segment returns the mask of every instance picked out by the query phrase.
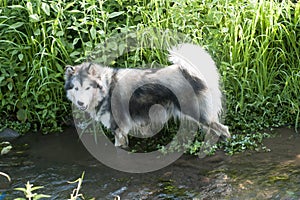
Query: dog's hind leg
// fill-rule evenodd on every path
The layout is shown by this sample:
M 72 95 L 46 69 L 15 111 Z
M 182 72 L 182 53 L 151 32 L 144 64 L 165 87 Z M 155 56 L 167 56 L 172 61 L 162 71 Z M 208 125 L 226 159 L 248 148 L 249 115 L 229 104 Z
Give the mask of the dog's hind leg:
M 231 136 L 230 131 L 229 133 L 228 127 L 218 122 L 211 122 L 210 124 L 210 128 L 214 131 L 215 131 L 217 135 L 225 139 L 228 138 L 232 137 Z
M 214 100 L 212 95 L 209 94 L 211 93 L 203 93 L 203 95 L 199 97 L 199 115 L 200 113 L 199 121 L 201 124 L 207 127 L 209 131 L 208 132 L 212 131 L 218 136 L 224 139 L 232 137 L 231 136 L 227 126 L 224 125 L 219 122 L 219 114 L 221 110 L 221 105 L 218 104 L 220 104 L 217 97 L 216 96 Z
M 202 121 L 200 122 L 205 129 L 206 130 L 206 134 L 211 134 L 211 132 L 212 132 L 222 139 L 226 139 L 231 137 L 231 135 L 229 131 L 227 126 L 224 125 L 217 121 Z
M 218 122 L 214 121 L 208 123 L 207 122 L 203 123 L 204 122 L 201 123 L 206 133 L 205 135 L 204 142 L 198 154 L 199 158 L 202 158 L 206 156 L 211 151 L 213 146 L 217 143 L 220 138 L 225 140 L 226 139 L 231 137 L 229 130 L 228 132 L 228 127 Z

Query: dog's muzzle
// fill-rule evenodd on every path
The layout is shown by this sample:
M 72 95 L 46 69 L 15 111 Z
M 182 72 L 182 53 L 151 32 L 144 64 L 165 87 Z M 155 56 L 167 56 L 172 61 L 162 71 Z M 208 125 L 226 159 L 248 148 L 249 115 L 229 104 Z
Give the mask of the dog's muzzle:
M 87 104 L 85 107 L 84 104 L 84 103 L 80 101 L 77 101 L 77 106 L 80 110 L 84 111 L 88 108 Z
M 78 106 L 78 108 L 82 111 L 83 111 L 87 110 L 88 106 Z

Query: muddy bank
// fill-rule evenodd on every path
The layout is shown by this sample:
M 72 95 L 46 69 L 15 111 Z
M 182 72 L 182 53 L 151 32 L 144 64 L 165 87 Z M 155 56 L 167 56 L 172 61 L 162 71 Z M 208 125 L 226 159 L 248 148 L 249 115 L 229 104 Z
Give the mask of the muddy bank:
M 21 187 L 28 181 L 35 185 L 42 185 L 46 187 L 39 190 L 40 193 L 52 195 L 51 199 L 67 199 L 77 184 L 66 183 L 77 179 L 85 171 L 84 183 L 81 191 L 87 199 L 93 197 L 97 199 L 113 199 L 113 196 L 118 195 L 123 199 L 239 199 L 300 199 L 300 136 L 286 128 L 277 129 L 275 138 L 266 139 L 264 143 L 271 152 L 248 152 L 232 156 L 227 156 L 222 152 L 218 152 L 213 156 L 200 159 L 194 156 L 185 155 L 169 166 L 155 172 L 140 174 L 132 174 L 118 171 L 107 167 L 93 158 L 81 143 L 75 129 L 69 128 L 62 134 L 43 135 L 33 134 L 20 138 L 13 144 L 14 148 L 9 154 L 2 156 L 0 161 L 1 171 L 9 174 L 12 178 L 12 184 L 6 184 L 4 179 L 0 179 L 0 191 L 7 194 L 6 199 L 11 199 L 23 195 L 12 188 Z

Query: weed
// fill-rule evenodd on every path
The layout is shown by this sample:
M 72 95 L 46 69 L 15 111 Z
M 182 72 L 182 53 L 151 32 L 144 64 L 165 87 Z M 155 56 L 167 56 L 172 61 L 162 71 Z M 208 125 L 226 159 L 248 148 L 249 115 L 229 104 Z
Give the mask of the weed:
M 49 198 L 52 196 L 48 195 L 47 195 L 35 193 L 36 190 L 41 189 L 44 187 L 42 186 L 34 186 L 28 181 L 25 186 L 24 188 L 15 188 L 15 190 L 22 191 L 24 194 L 25 198 L 15 198 L 15 200 L 36 200 L 40 199 Z M 77 183 L 77 187 L 74 189 L 70 195 L 70 198 L 67 200 L 72 200 L 85 199 L 82 193 L 80 193 L 80 189 L 81 189 L 84 177 L 84 172 L 83 172 L 80 178 L 76 179 L 78 180 L 67 182 L 70 184 L 72 184 Z M 6 174 L 2 172 L 0 172 L 0 175 L 4 176 L 10 181 L 11 181 L 9 176 Z M 95 198 L 92 198 L 88 200 L 95 200 Z
M 216 0 L 200 1 L 145 0 L 125 1 L 116 0 L 110 1 L 64 1 L 23 0 L 19 1 L 1 1 L 0 6 L 0 43 L 0 115 L 5 117 L 0 121 L 1 126 L 10 126 L 24 132 L 31 130 L 41 130 L 45 133 L 61 130 L 66 121 L 70 119 L 70 103 L 66 100 L 63 88 L 64 65 L 83 62 L 98 44 L 103 44 L 107 38 L 119 33 L 140 32 L 153 28 L 161 30 L 170 29 L 189 35 L 192 41 L 203 46 L 209 51 L 219 67 L 225 92 L 227 113 L 225 121 L 230 127 L 231 132 L 250 134 L 265 128 L 289 124 L 294 125 L 296 130 L 299 125 L 300 107 L 299 91 L 300 29 L 300 2 L 267 0 L 246 0 L 242 1 L 230 0 L 214 1 Z M 145 63 L 159 63 L 166 64 L 166 60 L 160 51 L 139 48 L 134 52 L 126 53 L 115 60 L 111 63 L 113 67 L 135 67 L 146 66 Z M 159 42 L 155 43 L 159 37 L 154 33 L 149 33 L 154 43 L 159 46 Z M 163 37 L 166 43 L 172 44 L 173 35 Z
M 0 176 L 2 176 L 6 177 L 9 182 L 11 182 L 11 179 L 9 175 L 5 173 L 0 171 Z
M 67 200 L 77 200 L 79 198 L 83 198 L 84 200 L 83 194 L 82 194 L 79 192 L 82 186 L 82 184 L 84 176 L 84 172 L 83 172 L 81 177 L 74 181 L 70 182 L 67 183 L 74 184 L 72 183 L 77 183 L 77 187 L 75 188 L 70 196 L 70 199 Z
M 33 185 L 28 182 L 30 181 L 28 181 L 25 186 L 25 188 L 17 188 L 14 190 L 22 191 L 24 194 L 25 198 L 17 198 L 14 200 L 36 200 L 44 198 L 48 198 L 52 197 L 49 195 L 45 195 L 43 194 L 33 193 L 37 190 L 43 188 L 43 186 L 33 186 Z

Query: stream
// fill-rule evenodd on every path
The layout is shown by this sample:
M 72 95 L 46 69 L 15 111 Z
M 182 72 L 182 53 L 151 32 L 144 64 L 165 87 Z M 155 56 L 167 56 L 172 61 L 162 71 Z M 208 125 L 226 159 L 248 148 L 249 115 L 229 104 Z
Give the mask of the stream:
M 67 181 L 75 181 L 84 173 L 84 180 L 80 191 L 86 199 L 112 200 L 118 195 L 121 200 L 162 199 L 178 200 L 185 199 L 199 200 L 204 199 L 211 200 L 215 199 L 246 200 L 264 199 L 285 200 L 300 200 L 300 135 L 287 128 L 279 128 L 272 131 L 273 138 L 264 139 L 264 145 L 271 151 L 267 152 L 259 152 L 249 151 L 230 156 L 220 151 L 213 156 L 208 156 L 202 159 L 196 156 L 184 155 L 174 163 L 158 171 L 139 174 L 134 174 L 122 172 L 107 167 L 91 156 L 82 144 L 75 129 L 69 128 L 62 133 L 45 135 L 39 134 L 28 134 L 12 142 L 13 149 L 7 154 L 0 157 L 0 171 L 10 175 L 12 180 L 9 184 L 5 177 L 0 176 L 0 193 L 6 193 L 5 200 L 24 196 L 22 192 L 14 190 L 14 188 L 24 187 L 27 181 L 36 186 L 45 186 L 34 192 L 51 195 L 50 199 L 69 199 L 73 190 L 77 187 L 77 183 L 71 183 Z

